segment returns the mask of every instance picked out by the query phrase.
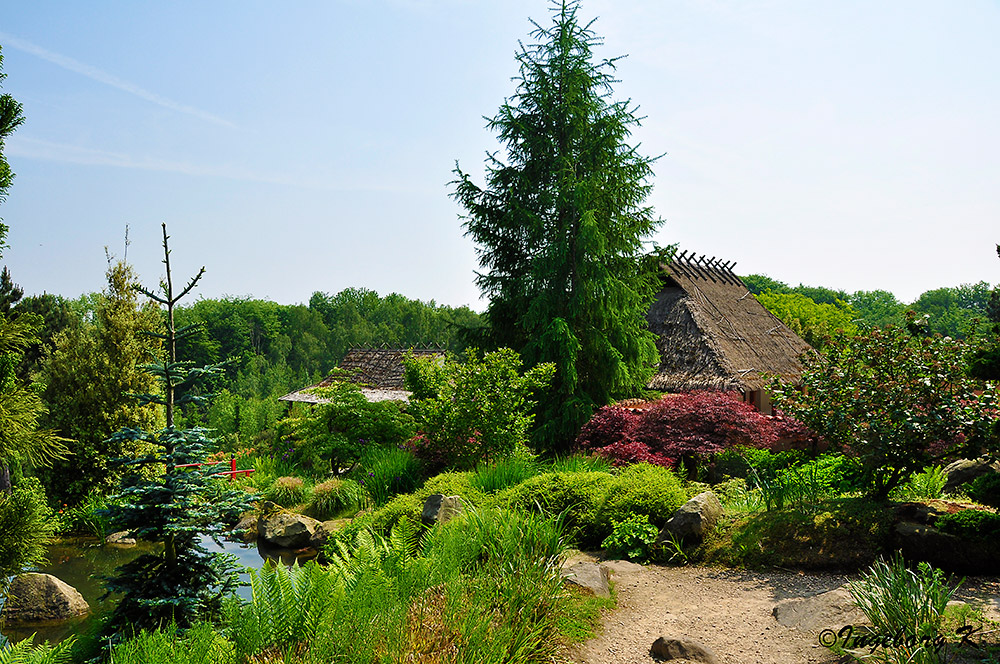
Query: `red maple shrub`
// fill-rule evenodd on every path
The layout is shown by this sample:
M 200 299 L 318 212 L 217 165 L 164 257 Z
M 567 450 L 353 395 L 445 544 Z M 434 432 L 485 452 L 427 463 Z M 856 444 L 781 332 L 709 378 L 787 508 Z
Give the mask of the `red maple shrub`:
M 733 392 L 696 391 L 664 397 L 639 412 L 611 405 L 601 408 L 581 430 L 576 442 L 580 447 L 594 451 L 618 466 L 641 462 L 664 466 L 682 462 L 690 477 L 694 477 L 699 466 L 716 454 L 734 446 L 768 448 L 780 440 L 795 447 L 808 448 L 816 435 L 795 420 L 786 416 L 766 417 Z

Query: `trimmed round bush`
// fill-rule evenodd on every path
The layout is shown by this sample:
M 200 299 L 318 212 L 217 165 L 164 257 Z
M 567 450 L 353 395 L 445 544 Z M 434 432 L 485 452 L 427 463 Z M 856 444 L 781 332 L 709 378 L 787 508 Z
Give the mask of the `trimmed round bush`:
M 521 484 L 495 494 L 497 504 L 530 511 L 540 510 L 549 515 L 564 514 L 567 537 L 583 546 L 598 546 L 611 529 L 602 534 L 597 532 L 598 519 L 597 514 L 609 487 L 614 479 L 611 474 L 600 472 L 583 472 L 579 473 L 546 473 L 529 479 Z
M 308 499 L 309 493 L 308 488 L 302 478 L 296 477 L 279 477 L 268 487 L 264 494 L 264 498 L 277 504 L 284 507 L 291 507 L 303 503 Z
M 644 515 L 648 517 L 650 522 L 659 529 L 687 499 L 683 484 L 671 470 L 660 466 L 645 464 L 636 464 L 622 469 L 609 484 L 603 500 L 598 510 L 595 536 L 602 540 L 612 532 L 613 522 L 621 522 L 633 516 Z
M 933 525 L 940 531 L 965 538 L 996 542 L 1000 542 L 1000 514 L 974 509 L 966 509 L 955 513 L 943 515 L 937 518 Z

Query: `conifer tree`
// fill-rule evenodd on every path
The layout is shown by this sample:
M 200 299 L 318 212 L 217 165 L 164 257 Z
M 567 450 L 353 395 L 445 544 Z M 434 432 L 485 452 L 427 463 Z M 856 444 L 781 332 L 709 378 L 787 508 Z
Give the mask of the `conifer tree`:
M 552 388 L 538 406 L 533 439 L 539 447 L 557 451 L 569 445 L 595 408 L 616 397 L 634 395 L 644 387 L 658 358 L 653 336 L 646 329 L 645 314 L 655 294 L 657 278 L 650 261 L 642 260 L 643 244 L 659 223 L 645 201 L 650 191 L 651 161 L 626 142 L 639 121 L 630 102 L 610 100 L 617 59 L 596 60 L 593 50 L 602 40 L 577 18 L 578 2 L 555 3 L 550 28 L 533 23 L 535 44 L 522 46 L 516 57 L 521 69 L 515 94 L 487 124 L 506 146 L 507 161 L 491 153 L 487 159 L 486 187 L 480 188 L 457 166 L 454 196 L 465 209 L 464 228 L 477 244 L 482 273 L 477 273 L 476 283 L 489 300 L 480 347 L 510 347 L 519 351 L 528 367 L 551 361 L 558 367 Z
M 201 379 L 221 371 L 221 365 L 198 367 L 178 359 L 177 342 L 199 332 L 197 326 L 176 327 L 174 315 L 177 302 L 192 291 L 204 273 L 204 268 L 178 292 L 173 287 L 166 224 L 162 225 L 166 272 L 159 294 L 137 286 L 138 290 L 165 308 L 165 332 L 151 334 L 163 341 L 165 357 L 145 366 L 159 381 L 160 391 L 136 396 L 141 404 L 159 404 L 165 411 L 165 427 L 157 432 L 126 428 L 115 434 L 119 444 L 147 443 L 157 448 L 153 454 L 124 462 L 135 470 L 151 466 L 166 468 L 163 474 L 153 478 L 138 473 L 126 479 L 112 514 L 112 525 L 132 532 L 137 538 L 163 545 L 161 550 L 144 555 L 118 569 L 117 575 L 106 584 L 108 591 L 124 594 L 111 619 L 110 629 L 150 629 L 173 623 L 182 627 L 220 610 L 223 596 L 234 589 L 237 577 L 231 557 L 210 553 L 199 543 L 204 535 L 216 537 L 224 530 L 226 516 L 249 508 L 246 494 L 220 489 L 211 476 L 211 467 L 186 468 L 182 466 L 203 462 L 211 442 L 203 428 L 180 429 L 175 426 L 175 409 L 182 404 L 202 402 L 207 398 L 191 390 Z

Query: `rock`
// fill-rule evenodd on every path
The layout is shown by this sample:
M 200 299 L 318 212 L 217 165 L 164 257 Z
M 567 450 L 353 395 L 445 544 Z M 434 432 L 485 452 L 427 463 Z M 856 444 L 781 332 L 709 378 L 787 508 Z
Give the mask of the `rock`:
M 704 664 L 720 664 L 720 661 L 713 651 L 698 642 L 684 638 L 676 638 L 665 636 L 661 636 L 652 644 L 649 655 L 655 659 L 666 660 L 681 659 L 693 662 L 700 662 Z
M 244 542 L 253 542 L 258 536 L 258 516 L 256 512 L 251 511 L 244 514 L 237 523 L 233 527 L 230 532 L 234 538 L 238 539 Z
M 695 496 L 677 510 L 671 518 L 666 522 L 657 539 L 657 544 L 661 544 L 669 540 L 672 534 L 675 539 L 700 541 L 714 526 L 723 512 L 722 506 L 716 495 L 710 491 L 706 491 Z
M 561 574 L 565 582 L 591 591 L 595 595 L 601 597 L 610 597 L 609 571 L 606 565 L 596 563 L 582 562 L 561 570 Z
M 911 561 L 924 561 L 949 572 L 969 573 L 979 575 L 1000 573 L 1000 558 L 997 554 L 997 546 L 989 542 L 963 538 L 948 533 L 944 533 L 931 526 L 916 523 L 900 522 L 894 527 L 892 538 L 892 547 L 899 549 L 904 558 Z
M 259 517 L 257 525 L 257 532 L 260 539 L 277 547 L 294 549 L 312 546 L 316 540 L 317 529 L 322 530 L 320 522 L 305 515 L 284 511 L 276 511 Z
M 633 573 L 639 573 L 647 571 L 647 568 L 639 564 L 630 561 L 622 560 L 609 560 L 601 564 L 612 574 Z
M 778 602 L 771 612 L 779 624 L 806 632 L 818 633 L 826 628 L 836 631 L 847 625 L 855 625 L 867 622 L 867 618 L 855 604 L 846 586 L 843 586 L 830 591 L 811 596 L 787 599 Z
M 16 577 L 11 584 L 7 601 L 3 609 L 2 616 L 10 624 L 20 624 L 61 621 L 85 615 L 90 611 L 89 605 L 76 589 L 50 574 L 26 573 Z
M 437 523 L 446 523 L 464 511 L 464 502 L 460 496 L 445 496 L 441 494 L 435 494 L 428 497 L 424 505 L 421 518 L 423 523 L 429 527 Z
M 124 531 L 114 533 L 110 534 L 105 537 L 105 544 L 123 548 L 135 546 L 137 543 L 135 538 L 131 537 L 131 533 Z
M 976 460 L 961 459 L 951 463 L 942 470 L 948 478 L 943 490 L 946 493 L 957 491 L 964 484 L 984 475 L 1000 472 L 1000 462 L 989 462 L 987 458 L 974 459 Z
M 894 509 L 894 513 L 895 521 L 901 521 L 917 523 L 925 525 L 933 525 L 938 516 L 944 514 L 933 507 L 920 503 L 909 502 L 898 505 Z

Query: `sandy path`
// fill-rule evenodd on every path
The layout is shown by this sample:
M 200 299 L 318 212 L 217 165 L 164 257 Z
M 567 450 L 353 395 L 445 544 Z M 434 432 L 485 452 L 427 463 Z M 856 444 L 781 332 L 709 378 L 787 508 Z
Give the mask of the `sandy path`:
M 648 655 L 651 644 L 661 635 L 693 639 L 708 647 L 726 664 L 781 664 L 837 661 L 836 657 L 817 643 L 818 634 L 802 632 L 780 625 L 771 614 L 775 603 L 782 599 L 812 595 L 838 587 L 848 580 L 845 575 L 780 572 L 759 573 L 724 569 L 689 567 L 642 567 L 612 563 L 614 567 L 612 578 L 618 593 L 618 608 L 606 616 L 603 632 L 596 638 L 574 647 L 568 657 L 577 664 L 641 664 L 657 662 Z

